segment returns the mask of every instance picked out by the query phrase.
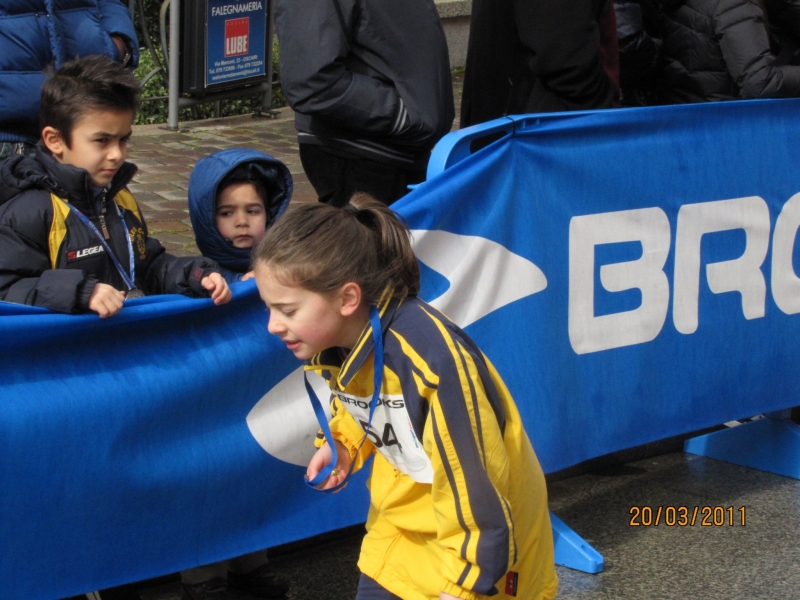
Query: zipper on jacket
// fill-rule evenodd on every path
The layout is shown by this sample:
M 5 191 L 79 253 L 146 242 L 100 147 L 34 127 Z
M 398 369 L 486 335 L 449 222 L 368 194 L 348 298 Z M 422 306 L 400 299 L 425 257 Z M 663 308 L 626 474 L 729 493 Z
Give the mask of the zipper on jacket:
M 107 189 L 103 188 L 101 199 L 101 209 L 99 217 L 99 220 L 104 239 L 109 240 L 110 236 L 106 223 L 105 218 L 105 214 L 107 209 L 106 196 Z

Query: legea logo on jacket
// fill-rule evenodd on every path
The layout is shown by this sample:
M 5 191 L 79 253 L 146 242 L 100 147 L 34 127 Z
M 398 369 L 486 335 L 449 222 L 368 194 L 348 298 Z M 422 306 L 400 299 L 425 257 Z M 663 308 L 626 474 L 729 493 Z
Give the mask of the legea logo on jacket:
M 103 253 L 104 249 L 102 245 L 95 246 L 89 247 L 74 251 L 69 251 L 67 254 L 67 258 L 68 262 L 90 257 L 96 254 Z

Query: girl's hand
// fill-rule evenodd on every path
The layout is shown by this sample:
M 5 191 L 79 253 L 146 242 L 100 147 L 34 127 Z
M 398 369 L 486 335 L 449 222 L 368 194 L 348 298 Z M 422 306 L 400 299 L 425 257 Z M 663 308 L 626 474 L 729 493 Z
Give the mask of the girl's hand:
M 444 592 L 440 592 L 439 599 L 442 600 L 462 600 L 457 597 L 456 597 Z
M 350 455 L 348 451 L 340 442 L 336 441 L 337 459 L 337 467 L 329 477 L 317 489 L 328 489 L 340 484 L 344 479 L 350 467 Z M 306 476 L 309 481 L 313 479 L 323 468 L 331 462 L 332 458 L 332 451 L 327 441 L 314 455 L 309 463 Z

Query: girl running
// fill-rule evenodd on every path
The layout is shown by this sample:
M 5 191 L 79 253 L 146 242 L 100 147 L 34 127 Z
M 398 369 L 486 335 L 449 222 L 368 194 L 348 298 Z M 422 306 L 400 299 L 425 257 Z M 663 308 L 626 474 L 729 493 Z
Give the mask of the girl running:
M 314 203 L 291 206 L 254 250 L 256 286 L 270 311 L 268 331 L 279 336 L 306 367 L 326 378 L 332 391 L 330 423 L 323 419 L 316 452 L 306 471 L 311 484 L 325 491 L 337 490 L 374 455 L 370 482 L 371 504 L 358 565 L 361 573 L 356 600 L 414 600 L 499 598 L 554 599 L 557 589 L 545 480 L 515 405 L 500 376 L 472 340 L 447 317 L 417 297 L 420 275 L 407 228 L 389 208 L 364 194 L 357 194 L 344 209 Z

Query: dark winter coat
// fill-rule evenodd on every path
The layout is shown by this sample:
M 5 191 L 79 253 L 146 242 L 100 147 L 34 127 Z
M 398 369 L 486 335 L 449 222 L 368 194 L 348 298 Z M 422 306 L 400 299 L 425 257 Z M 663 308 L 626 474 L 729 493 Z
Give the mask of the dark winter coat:
M 248 172 L 262 181 L 267 191 L 265 205 L 268 225 L 274 223 L 290 203 L 293 187 L 291 174 L 282 162 L 264 153 L 250 149 L 226 149 L 199 160 L 192 172 L 189 182 L 189 211 L 197 245 L 203 256 L 210 258 L 219 264 L 226 279 L 230 283 L 240 280 L 242 275 L 251 269 L 251 249 L 237 248 L 223 238 L 216 225 L 216 200 L 221 182 L 235 171 L 237 178 Z
M 129 237 L 134 254 L 136 286 L 147 294 L 178 293 L 198 297 L 209 295 L 200 284 L 202 278 L 219 269 L 213 261 L 203 258 L 178 258 L 168 254 L 157 240 L 149 236 L 142 213 L 133 197 L 125 187 L 136 172 L 135 164 L 124 163 L 105 192 L 94 187 L 87 171 L 59 163 L 40 148 L 32 155 L 12 157 L 0 163 L 0 300 L 42 307 L 65 313 L 86 312 L 92 291 L 97 283 L 108 284 L 123 292 L 127 290 L 124 280 L 96 235 L 77 216 L 73 208 L 86 215 L 98 230 L 102 231 L 101 212 L 110 238 L 108 243 L 127 273 L 130 264 Z
M 654 11 L 650 2 L 630 1 L 620 1 L 614 3 L 619 43 L 619 51 L 621 74 L 621 79 L 623 83 L 627 80 L 638 80 L 658 73 L 663 65 L 662 55 L 660 47 L 654 36 L 653 28 L 658 27 L 658 12 Z
M 765 5 L 768 11 L 770 24 L 787 31 L 798 41 L 800 41 L 800 0 L 765 0 Z
M 120 0 L 1 0 L 0 5 L 0 141 L 35 143 L 39 137 L 38 111 L 44 78 L 43 69 L 49 65 L 59 68 L 62 63 L 80 56 L 104 54 L 117 60 L 121 59 L 111 36 L 116 35 L 126 40 L 133 54 L 132 65 L 138 64 L 138 41 L 128 9 Z
M 433 0 L 275 0 L 275 22 L 280 45 L 280 72 L 282 89 L 295 113 L 300 143 L 315 143 L 341 149 L 400 168 L 415 169 L 424 168 L 429 152 L 438 140 L 450 130 L 454 116 L 454 109 L 448 51 L 443 29 Z
M 765 6 L 769 16 L 770 38 L 774 53 L 778 55 L 775 64 L 791 64 L 796 65 L 800 64 L 800 0 L 765 0 Z
M 741 99 L 800 96 L 800 67 L 774 65 L 762 7 L 757 0 L 670 0 L 664 3 L 661 31 L 666 64 L 663 71 L 663 79 L 666 90 L 666 102 L 681 103 Z
M 616 46 L 616 31 L 608 0 L 474 0 L 462 102 L 461 127 L 484 122 L 509 114 L 605 108 L 612 106 L 617 92 L 615 84 L 606 68 L 601 41 L 603 31 L 602 24 L 610 18 L 607 39 Z

